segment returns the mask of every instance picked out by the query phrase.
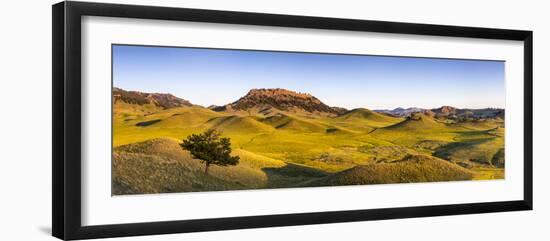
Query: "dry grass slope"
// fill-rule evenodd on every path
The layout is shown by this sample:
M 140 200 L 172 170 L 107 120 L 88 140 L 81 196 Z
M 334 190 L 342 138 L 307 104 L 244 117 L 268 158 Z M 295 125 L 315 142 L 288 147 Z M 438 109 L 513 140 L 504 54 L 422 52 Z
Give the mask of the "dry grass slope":
M 325 172 L 310 167 L 293 164 L 251 153 L 241 149 L 237 149 L 233 153 L 241 158 L 239 165 L 226 167 L 211 166 L 207 176 L 204 172 L 204 166 L 199 160 L 193 159 L 187 151 L 182 150 L 177 140 L 166 138 L 159 138 L 122 146 L 115 148 L 113 156 L 113 178 L 112 195 L 132 194 L 211 191 L 284 187 L 293 184 L 325 176 Z
M 348 185 L 381 184 L 400 183 L 433 182 L 444 181 L 471 180 L 474 174 L 466 169 L 443 160 L 429 156 L 419 155 L 409 155 L 398 161 L 386 163 L 375 163 L 366 165 L 362 165 L 316 180 L 301 184 L 304 186 L 325 186 Z
M 210 175 L 204 175 L 204 165 L 192 158 L 188 152 L 182 150 L 177 141 L 165 138 L 149 140 L 144 142 L 127 145 L 115 148 L 113 156 L 113 178 L 115 185 L 113 185 L 113 194 L 161 193 L 178 192 L 224 190 L 257 188 L 266 182 L 267 178 L 264 173 L 244 165 L 226 168 L 214 166 L 209 169 Z

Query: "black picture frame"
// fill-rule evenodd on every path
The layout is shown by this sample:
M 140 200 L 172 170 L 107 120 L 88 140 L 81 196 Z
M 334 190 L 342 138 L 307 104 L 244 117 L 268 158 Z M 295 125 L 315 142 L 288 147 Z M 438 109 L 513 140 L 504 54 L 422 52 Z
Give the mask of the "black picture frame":
M 61 2 L 52 6 L 53 25 L 52 42 L 53 116 L 52 161 L 53 188 L 52 201 L 52 232 L 55 237 L 65 240 L 174 233 L 300 225 L 435 216 L 527 210 L 533 209 L 532 173 L 533 169 L 532 150 L 533 86 L 532 75 L 533 35 L 532 31 L 451 26 L 314 17 L 192 9 L 80 2 Z M 95 16 L 218 23 L 322 29 L 422 35 L 460 37 L 523 41 L 524 45 L 524 190 L 523 199 L 498 202 L 470 203 L 446 205 L 342 211 L 220 218 L 155 222 L 141 222 L 136 219 L 136 223 L 92 226 L 82 226 L 81 221 L 81 90 L 81 20 L 82 16 Z

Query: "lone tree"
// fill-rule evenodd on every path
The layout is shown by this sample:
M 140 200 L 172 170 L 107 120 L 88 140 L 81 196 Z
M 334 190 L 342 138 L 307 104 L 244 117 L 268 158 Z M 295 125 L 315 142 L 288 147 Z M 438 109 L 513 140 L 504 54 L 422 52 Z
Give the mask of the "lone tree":
M 199 159 L 203 163 L 205 163 L 205 174 L 208 175 L 208 170 L 210 165 L 226 166 L 231 165 L 238 165 L 240 157 L 236 156 L 230 156 L 231 151 L 230 142 L 230 138 L 220 138 L 221 133 L 215 130 L 208 130 L 201 134 L 193 134 L 187 137 L 180 146 L 184 149 L 190 151 L 194 159 Z

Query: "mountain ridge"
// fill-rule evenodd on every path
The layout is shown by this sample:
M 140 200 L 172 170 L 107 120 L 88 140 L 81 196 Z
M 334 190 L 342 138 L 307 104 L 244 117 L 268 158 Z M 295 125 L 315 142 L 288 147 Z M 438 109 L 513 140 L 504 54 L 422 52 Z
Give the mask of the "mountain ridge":
M 193 104 L 187 100 L 180 98 L 168 93 L 149 93 L 137 91 L 127 91 L 120 88 L 114 87 L 112 92 L 114 104 L 120 101 L 131 104 L 144 105 L 149 104 L 166 109 L 177 107 L 188 106 L 193 106 Z
M 505 110 L 501 108 L 483 108 L 479 109 L 465 108 L 459 108 L 451 106 L 442 106 L 438 108 L 427 109 L 415 107 L 403 108 L 370 110 L 365 108 L 357 108 L 349 110 L 345 108 L 330 106 L 326 104 L 311 94 L 298 92 L 281 88 L 261 88 L 249 90 L 247 94 L 235 101 L 222 106 L 212 105 L 206 108 L 217 112 L 230 111 L 255 111 L 261 114 L 272 114 L 274 110 L 287 111 L 304 111 L 310 113 L 326 114 L 332 116 L 343 116 L 358 110 L 367 110 L 370 112 L 388 115 L 394 117 L 408 117 L 415 113 L 424 113 L 439 119 L 463 120 L 467 119 L 504 118 Z M 149 93 L 137 91 L 128 91 L 114 86 L 113 91 L 113 99 L 115 104 L 120 101 L 131 104 L 143 105 L 150 104 L 164 109 L 168 109 L 177 107 L 196 106 L 189 101 L 175 96 L 169 93 Z
M 226 105 L 212 108 L 213 110 L 218 111 L 234 110 L 239 111 L 248 111 L 254 109 L 258 110 L 260 112 L 265 112 L 272 108 L 284 111 L 289 111 L 302 110 L 311 113 L 325 113 L 333 115 L 340 115 L 347 111 L 347 109 L 339 107 L 330 107 L 314 96 L 308 93 L 302 93 L 280 88 L 262 88 L 260 89 L 251 89 L 247 94 L 236 101 Z
M 427 109 L 415 107 L 404 108 L 400 107 L 391 110 L 387 109 L 378 109 L 373 111 L 375 112 L 400 117 L 406 117 L 410 116 L 415 113 L 422 113 L 427 114 L 440 119 L 444 118 L 457 120 L 466 119 L 498 118 L 504 118 L 505 110 L 501 108 L 482 108 L 478 109 L 468 108 L 459 108 L 451 106 L 442 106 L 438 108 Z

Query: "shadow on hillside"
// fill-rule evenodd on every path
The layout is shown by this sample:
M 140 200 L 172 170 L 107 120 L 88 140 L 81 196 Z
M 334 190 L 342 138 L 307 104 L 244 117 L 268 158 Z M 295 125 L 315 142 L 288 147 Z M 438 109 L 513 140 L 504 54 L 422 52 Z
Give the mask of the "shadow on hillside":
M 282 167 L 270 167 L 261 169 L 267 176 L 267 187 L 270 188 L 291 187 L 296 185 L 298 183 L 327 176 L 329 174 L 321 170 L 309 167 L 293 164 L 288 162 L 287 165 Z
M 478 140 L 474 140 L 476 141 L 456 142 L 450 143 L 437 148 L 433 154 L 433 156 L 447 160 L 450 160 L 450 156 L 452 155 L 453 151 L 459 148 L 466 148 L 482 143 Z
M 154 120 L 146 121 L 137 123 L 136 126 L 143 127 L 149 126 L 157 123 L 163 120 L 157 119 Z
M 463 149 L 464 150 L 473 150 L 477 146 L 490 141 L 494 139 L 493 137 L 491 138 L 487 138 L 471 140 L 459 142 L 450 143 L 437 148 L 433 154 L 433 156 L 446 160 L 451 161 L 451 157 L 455 151 Z M 490 164 L 492 160 L 470 159 L 472 161 L 482 164 Z

